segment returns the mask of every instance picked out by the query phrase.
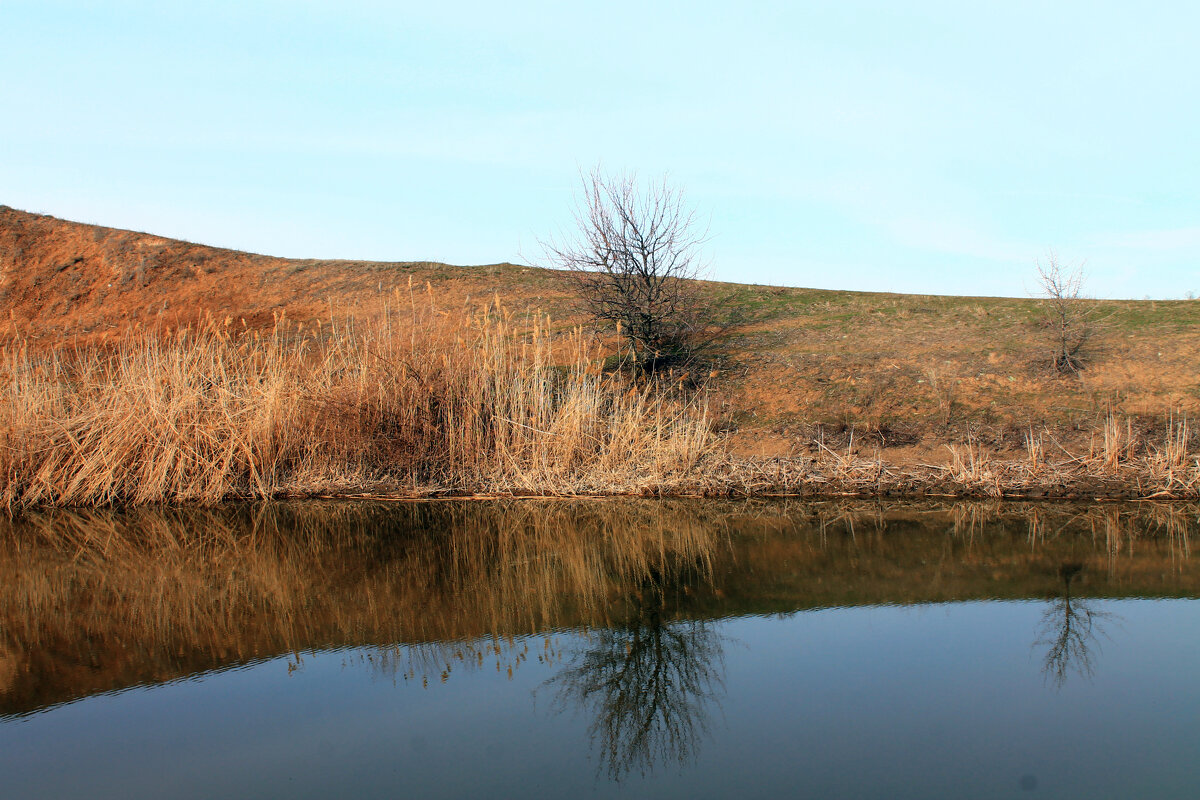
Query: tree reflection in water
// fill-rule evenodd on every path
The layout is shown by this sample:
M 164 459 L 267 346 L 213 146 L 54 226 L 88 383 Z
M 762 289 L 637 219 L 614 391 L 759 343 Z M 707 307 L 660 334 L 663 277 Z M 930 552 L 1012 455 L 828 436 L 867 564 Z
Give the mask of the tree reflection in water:
M 723 639 L 708 621 L 666 619 L 662 589 L 656 586 L 643 593 L 630 617 L 622 624 L 591 631 L 571 661 L 545 685 L 557 688 L 555 707 L 561 712 L 574 705 L 594 718 L 588 732 L 600 758 L 599 770 L 618 781 L 635 770 L 643 776 L 658 766 L 686 766 L 695 759 L 702 739 L 709 734 L 709 708 L 724 691 Z
M 1093 601 L 1082 598 L 1072 598 L 1071 584 L 1083 572 L 1083 564 L 1067 563 L 1060 566 L 1058 573 L 1063 585 L 1062 594 L 1050 600 L 1038 628 L 1038 637 L 1033 648 L 1046 647 L 1041 670 L 1047 681 L 1061 690 L 1071 673 L 1088 680 L 1094 676 L 1096 655 L 1099 651 L 1098 636 L 1108 637 L 1104 625 L 1115 617 L 1111 613 L 1096 608 Z

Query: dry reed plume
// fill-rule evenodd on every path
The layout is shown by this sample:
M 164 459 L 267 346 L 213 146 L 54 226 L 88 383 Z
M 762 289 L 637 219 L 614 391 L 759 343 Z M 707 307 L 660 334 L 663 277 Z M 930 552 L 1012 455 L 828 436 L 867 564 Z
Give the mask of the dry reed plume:
M 41 356 L 19 347 L 4 351 L 0 375 L 0 499 L 7 507 L 193 501 L 372 488 L 420 493 L 444 490 L 535 493 L 628 492 L 668 489 L 693 470 L 714 443 L 702 401 L 684 402 L 660 392 L 640 391 L 600 373 L 582 334 L 553 335 L 544 319 L 528 319 L 522 328 L 496 307 L 464 317 L 415 308 L 404 320 L 392 309 L 371 326 L 335 325 L 305 329 L 280 318 L 271 334 L 238 333 L 229 320 L 169 335 L 134 331 L 110 349 L 60 350 Z

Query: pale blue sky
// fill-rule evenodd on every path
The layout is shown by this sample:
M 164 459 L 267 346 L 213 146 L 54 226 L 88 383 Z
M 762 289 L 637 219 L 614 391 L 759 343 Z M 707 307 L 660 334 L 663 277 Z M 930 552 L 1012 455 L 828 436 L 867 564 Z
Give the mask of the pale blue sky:
M 277 255 L 480 263 L 534 258 L 537 238 L 563 229 L 581 166 L 671 175 L 710 223 L 709 253 L 717 279 L 815 287 L 1022 296 L 1033 291 L 1033 261 L 1053 246 L 1066 261 L 1087 260 L 1091 291 L 1101 296 L 1179 297 L 1200 287 L 1200 3 L 1019 2 L 544 3 L 86 2 L 0 0 L 0 203 L 69 218 Z

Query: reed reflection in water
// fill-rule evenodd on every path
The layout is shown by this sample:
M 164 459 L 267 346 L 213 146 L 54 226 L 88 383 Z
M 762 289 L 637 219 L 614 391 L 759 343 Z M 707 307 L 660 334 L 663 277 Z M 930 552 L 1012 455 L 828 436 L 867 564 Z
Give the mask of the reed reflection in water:
M 0 632 L 0 712 L 16 713 L 99 691 L 150 682 L 290 652 L 387 643 L 458 641 L 580 625 L 602 627 L 622 611 L 645 574 L 671 572 L 673 563 L 690 563 L 709 573 L 721 526 L 677 504 L 639 503 L 576 503 L 296 504 L 204 510 L 49 512 L 0 523 Z
M 1087 675 L 1099 617 L 1087 604 L 1094 597 L 1193 597 L 1200 593 L 1200 571 L 1190 556 L 1200 514 L 1195 506 L 1064 506 L 1029 504 L 917 504 L 666 501 L 524 501 L 407 503 L 357 502 L 246 505 L 215 508 L 29 513 L 0 523 L 0 714 L 21 714 L 96 692 L 161 681 L 284 654 L 342 647 L 434 648 L 441 666 L 420 678 L 439 682 L 450 664 L 494 659 L 499 670 L 519 669 L 525 655 L 505 643 L 534 632 L 588 629 L 599 651 L 574 653 L 574 697 L 592 705 L 605 695 L 601 655 L 668 648 L 720 664 L 701 634 L 708 618 L 843 606 L 1058 597 L 1052 609 L 1063 642 L 1048 663 Z M 679 679 L 693 680 L 687 703 L 702 705 L 720 682 L 702 677 L 720 668 L 701 664 L 691 678 L 682 664 Z M 693 638 L 686 648 L 662 636 L 686 629 Z M 618 708 L 637 686 L 595 708 Z M 606 725 L 624 731 L 619 710 Z M 642 675 L 640 661 L 620 675 Z M 1061 565 L 1082 565 L 1067 578 Z
M 1119 740 L 1144 763 L 1179 763 L 1174 786 L 1193 779 L 1182 753 L 1196 745 L 1187 645 L 1162 633 L 1193 630 L 1200 615 L 1195 603 L 1144 603 L 1139 599 L 1200 597 L 1200 566 L 1191 556 L 1200 510 L 1193 506 L 1130 506 L 513 500 L 421 503 L 348 502 L 153 510 L 32 513 L 0 524 L 0 767 L 14 796 L 84 796 L 92 780 L 115 796 L 177 796 L 179 768 L 195 764 L 193 796 L 229 796 L 257 780 L 257 796 L 353 794 L 357 796 L 512 794 L 551 773 L 561 794 L 737 795 L 773 774 L 758 796 L 854 794 L 892 796 L 895 786 L 919 787 L 921 796 L 1004 796 L 1026 773 L 1096 797 L 1115 779 L 1111 760 L 1050 764 L 1065 739 L 1089 752 Z M 1183 709 L 1171 717 L 1154 704 L 1157 674 Z M 155 689 L 93 699 L 100 692 L 150 685 Z M 172 766 L 155 772 L 150 750 Z M 1118 785 L 1125 788 L 1146 783 L 1140 773 Z M 418 732 L 430 747 L 406 746 Z

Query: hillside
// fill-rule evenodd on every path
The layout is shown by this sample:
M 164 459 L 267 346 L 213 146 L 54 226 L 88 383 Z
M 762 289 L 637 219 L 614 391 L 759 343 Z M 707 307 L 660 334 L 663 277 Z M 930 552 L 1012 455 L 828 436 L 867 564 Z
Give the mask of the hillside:
M 65 221 L 0 205 L 0 338 L 20 337 L 39 345 L 63 340 L 101 342 L 135 325 L 170 327 L 192 324 L 208 315 L 221 319 L 228 316 L 250 328 L 271 328 L 278 313 L 298 322 L 351 313 L 377 313 L 381 302 L 394 288 L 407 288 L 411 277 L 421 288 L 428 280 L 436 284 L 439 301 L 450 307 L 465 301 L 470 295 L 499 295 L 519 305 L 538 300 L 537 285 L 554 295 L 563 295 L 554 273 L 505 264 L 466 268 L 426 262 L 367 262 L 278 258 L 194 244 L 146 234 Z
M 1105 328 L 1091 365 L 1077 378 L 1057 378 L 1044 364 L 1047 345 L 1036 300 L 859 293 L 712 283 L 707 291 L 752 311 L 757 322 L 733 336 L 715 371 L 713 390 L 722 425 L 733 433 L 735 451 L 764 455 L 810 452 L 818 439 L 833 447 L 863 452 L 881 448 L 900 461 L 943 460 L 945 445 L 971 437 L 999 451 L 1020 449 L 1029 428 L 1049 429 L 1065 447 L 1085 447 L 1108 414 L 1131 418 L 1130 427 L 1147 438 L 1159 435 L 1171 415 L 1200 416 L 1200 301 L 1104 301 Z M 42 347 L 62 342 L 103 343 L 134 326 L 172 328 L 212 317 L 246 328 L 269 328 L 280 313 L 295 321 L 378 314 L 385 299 L 414 285 L 444 310 L 458 311 L 474 299 L 497 297 L 512 311 L 541 309 L 565 326 L 573 322 L 570 285 L 559 272 L 509 264 L 463 267 L 424 262 L 370 262 L 284 259 L 215 248 L 133 232 L 64 221 L 0 206 L 0 337 Z

